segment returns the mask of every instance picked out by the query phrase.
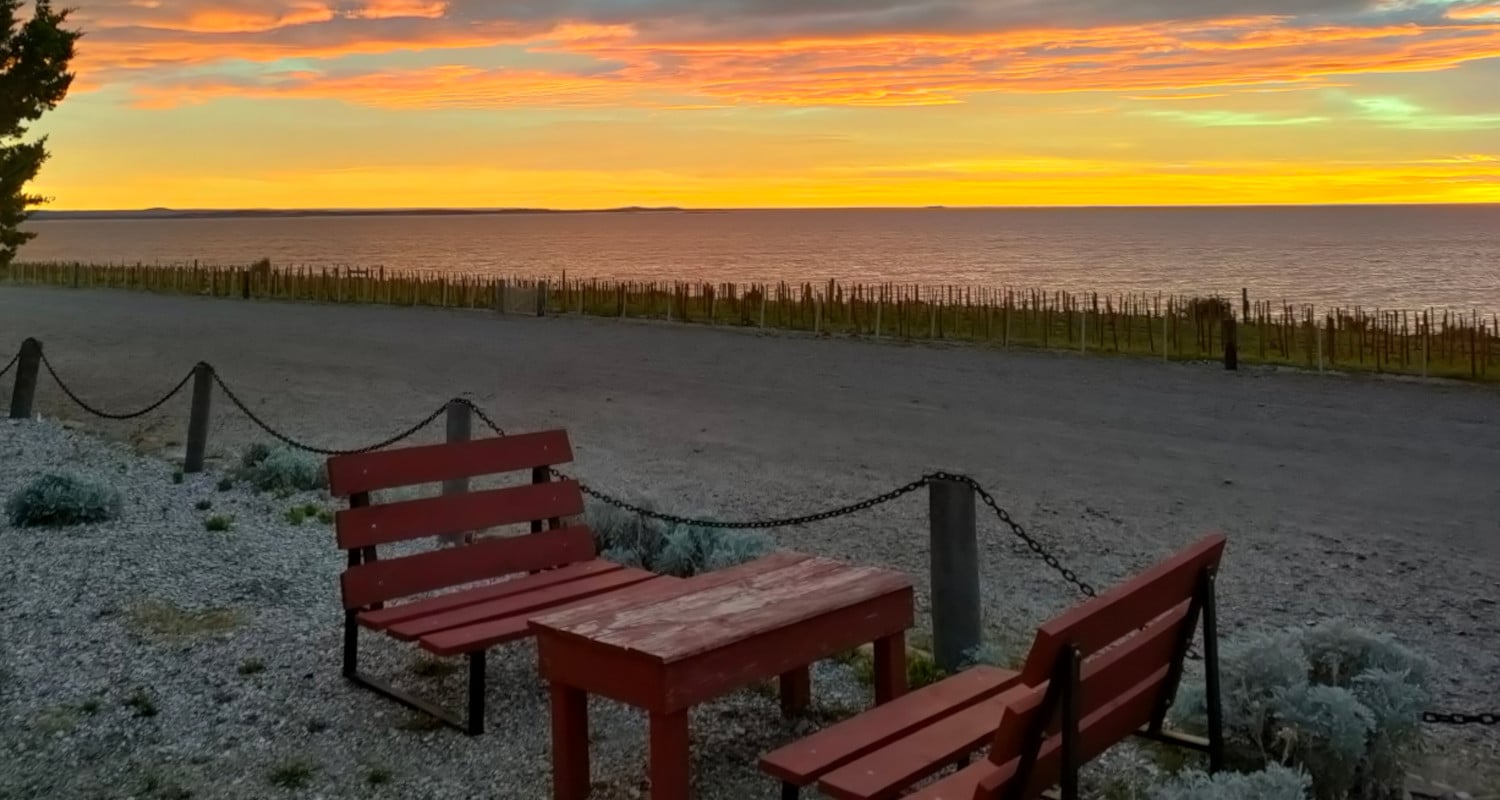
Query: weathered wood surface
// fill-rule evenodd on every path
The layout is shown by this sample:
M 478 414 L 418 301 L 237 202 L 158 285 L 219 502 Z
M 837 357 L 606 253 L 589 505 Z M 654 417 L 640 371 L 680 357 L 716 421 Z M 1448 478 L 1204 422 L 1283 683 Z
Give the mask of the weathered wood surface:
M 914 622 L 911 581 L 897 572 L 848 565 L 799 553 L 783 552 L 737 567 L 676 582 L 653 581 L 570 609 L 535 616 L 530 623 L 536 634 L 542 673 L 552 687 L 555 800 L 579 800 L 588 794 L 589 780 L 586 694 L 603 695 L 650 712 L 650 771 L 652 800 L 687 800 L 692 789 L 687 719 L 691 707 L 752 683 L 780 678 L 784 713 L 795 713 L 809 702 L 808 664 L 872 640 L 884 658 L 876 658 L 877 697 L 882 700 L 898 697 L 905 688 L 904 631 Z
M 338 545 L 345 550 L 433 536 L 482 530 L 520 523 L 580 515 L 584 509 L 582 492 L 574 480 L 530 484 L 466 493 L 415 499 L 337 511 L 335 521 Z
M 448 655 L 470 651 L 532 635 L 536 632 L 530 625 L 531 617 L 547 609 L 534 609 L 499 618 L 426 634 L 420 637 L 419 642 L 424 649 L 439 655 Z M 606 596 L 640 596 L 636 592 L 648 593 L 658 586 L 669 586 L 680 580 L 669 576 L 659 576 L 649 573 L 639 573 L 630 580 L 611 587 Z M 556 603 L 555 609 L 562 610 L 580 606 L 597 600 L 595 594 Z M 620 573 L 607 573 L 606 577 Z
M 535 618 L 534 624 L 563 634 L 587 639 L 594 644 L 645 655 L 664 664 L 681 661 L 763 634 L 778 631 L 843 608 L 849 608 L 884 596 L 911 591 L 910 579 L 899 573 L 872 567 L 859 567 L 800 554 L 781 554 L 681 583 L 676 590 L 642 604 L 625 604 L 605 600 L 603 605 Z
M 483 539 L 471 544 L 376 561 L 347 568 L 341 576 L 344 605 L 348 609 L 363 608 L 372 604 L 519 573 L 552 568 L 594 559 L 596 554 L 592 533 L 585 527 L 569 527 L 533 534 Z
M 380 630 L 391 624 L 402 621 L 548 587 L 553 585 L 622 569 L 621 565 L 600 559 L 596 559 L 538 573 L 494 582 L 470 589 L 452 592 L 420 600 L 394 605 L 378 610 L 360 612 L 358 620 L 369 629 Z
M 851 719 L 824 729 L 764 756 L 761 760 L 761 769 L 779 779 L 804 786 L 831 770 L 999 694 L 1019 683 L 1019 673 L 987 666 L 978 666 L 912 692 L 892 702 L 878 706 Z M 992 733 L 995 716 L 991 715 L 985 734 Z
M 364 492 L 559 465 L 572 462 L 573 453 L 566 432 L 561 429 L 541 432 L 479 439 L 469 442 L 420 446 L 333 457 L 328 460 L 330 491 L 334 496 L 343 497 Z
M 1061 649 L 1069 644 L 1076 646 L 1087 657 L 1145 625 L 1193 596 L 1203 571 L 1219 564 L 1226 542 L 1224 534 L 1213 534 L 1204 537 L 1181 551 L 1121 584 L 1049 621 L 1039 628 L 1023 672 L 1024 681 L 1034 685 L 1047 679 Z

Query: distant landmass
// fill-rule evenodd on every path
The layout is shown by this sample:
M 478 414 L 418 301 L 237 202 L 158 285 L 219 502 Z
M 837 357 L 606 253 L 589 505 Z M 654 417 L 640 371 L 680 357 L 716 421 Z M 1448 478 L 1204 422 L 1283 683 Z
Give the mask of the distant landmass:
M 606 209 L 567 210 L 528 208 L 468 209 L 421 208 L 409 209 L 184 209 L 154 208 L 139 210 L 89 210 L 67 211 L 38 210 L 31 215 L 32 221 L 92 219 L 154 219 L 331 217 L 412 216 L 462 216 L 485 215 L 621 213 L 668 213 L 685 211 L 676 207 L 632 207 Z

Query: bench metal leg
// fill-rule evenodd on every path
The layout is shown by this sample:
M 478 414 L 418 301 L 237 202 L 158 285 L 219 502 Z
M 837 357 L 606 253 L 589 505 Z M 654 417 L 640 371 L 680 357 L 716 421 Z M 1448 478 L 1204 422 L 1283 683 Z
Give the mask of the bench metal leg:
M 481 735 L 484 731 L 486 651 L 480 650 L 467 654 L 469 667 L 468 676 L 467 733 L 471 736 Z
M 396 688 L 390 684 L 359 672 L 357 665 L 359 627 L 354 612 L 347 612 L 344 636 L 343 675 L 354 684 L 433 717 L 447 725 L 472 736 L 484 733 L 485 681 L 485 650 L 468 654 L 469 666 L 468 680 L 467 719 L 462 719 L 431 702 Z
M 781 796 L 782 800 L 799 800 L 800 792 L 800 787 L 789 783 L 783 782 L 781 785 Z

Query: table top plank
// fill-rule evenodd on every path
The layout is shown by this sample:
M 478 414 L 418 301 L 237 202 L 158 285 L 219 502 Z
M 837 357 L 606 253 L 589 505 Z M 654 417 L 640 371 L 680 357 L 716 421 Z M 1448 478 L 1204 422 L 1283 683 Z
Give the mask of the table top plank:
M 603 602 L 533 619 L 535 627 L 589 640 L 598 645 L 638 653 L 665 664 L 675 662 L 826 614 L 855 609 L 859 604 L 911 588 L 911 582 L 905 575 L 881 568 L 857 566 L 791 552 L 683 581 L 671 591 L 656 594 L 644 602 Z
M 747 563 L 673 582 L 670 586 L 659 587 L 651 596 L 651 601 L 658 601 L 703 590 L 713 586 L 738 581 L 754 575 L 811 559 L 810 555 L 792 551 L 777 551 L 765 557 Z M 629 597 L 604 597 L 594 603 L 571 607 L 568 611 L 535 616 L 532 621 L 539 629 L 565 630 L 575 624 L 612 611 L 647 602 L 639 596 Z

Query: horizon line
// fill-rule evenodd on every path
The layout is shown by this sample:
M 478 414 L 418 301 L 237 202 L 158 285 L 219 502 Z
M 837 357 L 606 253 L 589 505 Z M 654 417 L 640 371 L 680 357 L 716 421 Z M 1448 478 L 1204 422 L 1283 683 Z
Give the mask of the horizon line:
M 35 208 L 30 215 L 45 214 L 262 213 L 458 212 L 478 214 L 493 213 L 552 213 L 661 212 L 812 211 L 903 210 L 1014 210 L 1085 209 L 1177 209 L 1398 207 L 1461 206 L 1500 206 L 1500 201 L 1358 201 L 1310 203 L 1291 202 L 1225 203 L 1065 204 L 942 204 L 815 206 L 710 206 L 632 205 L 590 208 L 567 208 L 512 206 L 396 206 L 258 207 L 179 207 L 157 206 L 129 208 Z

